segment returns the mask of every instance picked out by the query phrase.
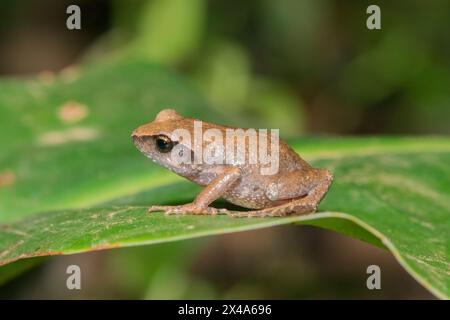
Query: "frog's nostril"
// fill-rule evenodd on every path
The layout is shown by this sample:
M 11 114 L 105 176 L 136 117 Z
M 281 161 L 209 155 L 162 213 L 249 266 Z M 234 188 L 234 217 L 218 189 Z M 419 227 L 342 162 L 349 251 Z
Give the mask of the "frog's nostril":
M 134 144 L 137 146 L 141 146 L 143 142 L 141 138 L 142 137 L 140 137 L 136 135 L 132 135 L 132 139 Z

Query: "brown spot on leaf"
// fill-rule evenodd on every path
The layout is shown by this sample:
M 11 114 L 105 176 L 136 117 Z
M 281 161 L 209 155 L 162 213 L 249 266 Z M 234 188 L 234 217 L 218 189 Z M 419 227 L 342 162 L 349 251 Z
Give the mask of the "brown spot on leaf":
M 0 172 L 0 188 L 3 187 L 5 187 L 13 185 L 16 179 L 16 177 L 15 173 L 11 170 L 7 170 Z
M 58 108 L 58 115 L 59 119 L 66 123 L 73 123 L 78 122 L 82 120 L 88 115 L 89 111 L 88 107 L 86 105 L 73 101 L 68 101 Z
M 88 251 L 96 251 L 108 249 L 117 248 L 121 247 L 122 246 L 118 243 L 104 243 L 96 245 L 95 245 L 91 247 Z
M 47 256 L 59 255 L 66 254 L 62 251 L 36 251 L 38 252 L 30 253 L 23 253 L 19 255 L 10 258 L 4 259 L 0 259 L 0 266 L 2 266 L 22 259 L 29 258 Z

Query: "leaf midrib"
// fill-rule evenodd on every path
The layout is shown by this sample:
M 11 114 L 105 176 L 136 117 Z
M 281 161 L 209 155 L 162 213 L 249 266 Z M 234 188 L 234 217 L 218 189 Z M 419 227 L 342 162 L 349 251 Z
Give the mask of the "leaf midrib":
M 450 152 L 450 139 L 443 137 L 427 137 L 422 141 L 412 140 L 415 138 L 403 138 L 406 140 L 398 141 L 385 141 L 379 143 L 377 142 L 372 146 L 369 141 L 369 146 L 363 144 L 359 145 L 347 146 L 332 145 L 326 149 L 340 149 L 336 151 L 324 151 L 323 146 L 319 145 L 317 149 L 308 147 L 302 149 L 301 145 L 297 144 L 294 144 L 294 149 L 302 156 L 314 161 L 321 160 L 341 159 L 351 157 L 360 157 L 373 155 L 388 154 L 421 153 L 431 152 L 436 153 Z M 331 144 L 334 142 L 331 139 Z

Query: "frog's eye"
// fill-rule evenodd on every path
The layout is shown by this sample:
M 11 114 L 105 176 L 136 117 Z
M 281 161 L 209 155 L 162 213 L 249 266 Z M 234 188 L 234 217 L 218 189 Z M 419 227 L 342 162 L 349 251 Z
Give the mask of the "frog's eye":
M 164 153 L 170 152 L 172 149 L 174 145 L 173 141 L 168 137 L 164 135 L 159 135 L 155 137 L 155 141 L 157 149 L 161 152 Z

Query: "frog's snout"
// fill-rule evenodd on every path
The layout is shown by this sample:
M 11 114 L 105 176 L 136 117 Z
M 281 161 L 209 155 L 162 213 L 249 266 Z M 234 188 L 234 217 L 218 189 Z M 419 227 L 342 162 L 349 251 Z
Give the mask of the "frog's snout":
M 137 128 L 132 132 L 131 137 L 134 143 L 141 143 L 146 141 L 147 139 L 148 141 L 149 136 L 145 131 L 145 126 L 141 126 Z
M 133 131 L 131 135 L 131 136 L 134 141 L 136 137 L 137 138 L 142 135 L 140 133 L 140 128 L 141 127 L 137 128 L 134 130 Z
M 151 139 L 151 136 L 139 135 L 133 133 L 132 135 L 132 139 L 134 144 L 139 150 L 144 151 L 149 144 L 149 140 Z

